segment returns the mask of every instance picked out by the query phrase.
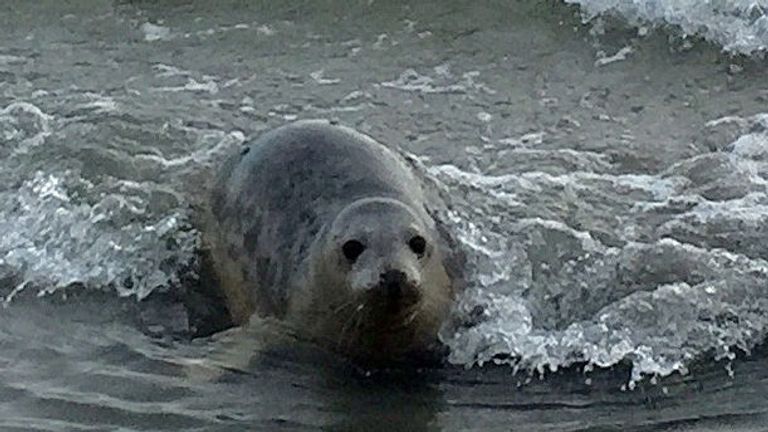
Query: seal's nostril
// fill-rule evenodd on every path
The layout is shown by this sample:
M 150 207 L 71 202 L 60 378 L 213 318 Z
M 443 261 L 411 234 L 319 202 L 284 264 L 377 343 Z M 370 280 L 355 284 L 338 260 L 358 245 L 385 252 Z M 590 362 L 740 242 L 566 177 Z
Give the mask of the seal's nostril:
M 397 270 L 389 270 L 381 274 L 381 281 L 384 285 L 388 286 L 395 285 L 401 285 L 406 283 L 407 279 L 406 275 L 404 272 Z
M 389 297 L 394 298 L 400 297 L 402 296 L 407 283 L 407 277 L 404 272 L 397 270 L 390 270 L 381 274 L 380 278 L 382 286 Z

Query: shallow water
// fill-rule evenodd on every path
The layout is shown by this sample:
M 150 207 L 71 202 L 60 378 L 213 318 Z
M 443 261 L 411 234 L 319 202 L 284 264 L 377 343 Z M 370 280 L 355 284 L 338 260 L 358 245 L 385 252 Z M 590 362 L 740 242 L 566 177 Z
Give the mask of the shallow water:
M 584 10 L 557 2 L 345 2 L 239 3 L 117 1 L 13 3 L 0 5 L 0 296 L 0 427 L 4 430 L 526 430 L 766 430 L 768 378 L 763 344 L 768 326 L 768 149 L 768 87 L 760 52 L 762 16 L 737 1 L 719 2 L 717 11 L 693 8 L 680 29 L 670 2 L 656 1 L 639 16 L 662 28 L 643 27 L 632 8 L 595 18 L 609 3 L 583 0 Z M 155 297 L 185 288 L 177 272 L 194 260 L 197 237 L 192 209 L 205 197 L 205 183 L 222 159 L 264 130 L 298 118 L 332 117 L 416 156 L 450 196 L 453 213 L 444 215 L 468 252 L 470 288 L 455 314 L 467 324 L 443 332 L 451 364 L 437 370 L 364 373 L 309 347 L 290 344 L 264 352 L 252 336 L 235 332 L 190 342 L 168 336 L 186 325 L 174 309 L 158 325 L 151 322 L 165 303 Z M 699 31 L 718 46 L 683 33 Z M 753 55 L 733 58 L 724 49 Z

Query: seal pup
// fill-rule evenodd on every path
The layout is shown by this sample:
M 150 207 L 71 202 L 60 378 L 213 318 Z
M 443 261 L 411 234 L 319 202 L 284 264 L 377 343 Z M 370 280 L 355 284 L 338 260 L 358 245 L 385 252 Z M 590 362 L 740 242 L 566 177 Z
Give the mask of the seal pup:
M 438 330 L 448 316 L 460 286 L 460 256 L 453 238 L 434 215 L 444 204 L 437 193 L 430 191 L 410 160 L 359 132 L 321 120 L 301 120 L 268 132 L 226 162 L 213 187 L 210 212 L 203 233 L 204 245 L 234 324 L 246 324 L 252 314 L 275 317 L 287 322 L 296 333 L 355 360 L 376 364 L 394 362 L 438 350 Z

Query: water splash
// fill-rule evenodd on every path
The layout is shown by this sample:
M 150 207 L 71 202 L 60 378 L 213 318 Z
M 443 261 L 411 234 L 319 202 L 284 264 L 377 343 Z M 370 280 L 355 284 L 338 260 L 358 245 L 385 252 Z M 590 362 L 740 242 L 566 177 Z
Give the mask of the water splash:
M 632 365 L 631 384 L 646 376 L 685 373 L 692 360 L 711 354 L 717 359 L 732 359 L 735 350 L 748 351 L 768 336 L 768 233 L 763 228 L 768 217 L 768 156 L 768 123 L 765 114 L 748 118 L 732 117 L 708 123 L 708 132 L 730 127 L 732 140 L 722 151 L 680 161 L 658 175 L 618 175 L 580 171 L 557 175 L 531 171 L 491 176 L 467 172 L 450 165 L 429 167 L 429 173 L 450 190 L 454 215 L 448 218 L 469 256 L 470 288 L 460 302 L 459 312 L 467 321 L 446 329 L 442 338 L 451 348 L 451 362 L 468 366 L 493 362 L 541 372 L 584 362 L 591 366 L 609 367 L 628 360 Z
M 18 190 L 0 194 L 4 202 L 13 204 L 0 210 L 0 267 L 22 273 L 16 277 L 21 281 L 5 297 L 6 304 L 29 286 L 39 287 L 38 295 L 45 295 L 75 284 L 83 285 L 91 289 L 114 289 L 121 295 L 132 295 L 143 298 L 156 288 L 177 282 L 175 271 L 180 263 L 189 262 L 197 240 L 187 221 L 187 216 L 181 210 L 155 216 L 149 209 L 153 200 L 173 200 L 178 208 L 183 208 L 179 199 L 173 192 L 151 184 L 120 184 L 114 192 L 102 194 L 94 203 L 82 198 L 81 193 L 93 190 L 96 186 L 81 178 L 75 171 L 55 174 L 37 172 L 32 179 L 24 182 Z M 118 193 L 121 189 L 133 193 Z
M 3 186 L 0 191 L 0 301 L 8 303 L 21 294 L 47 295 L 68 288 L 116 291 L 118 295 L 144 298 L 152 292 L 179 285 L 179 271 L 194 260 L 199 235 L 191 226 L 191 206 L 200 195 L 200 187 L 190 192 L 188 184 L 204 185 L 208 167 L 234 150 L 245 138 L 242 133 L 195 128 L 181 124 L 167 124 L 160 128 L 136 129 L 134 119 L 124 114 L 122 104 L 113 98 L 88 92 L 72 96 L 66 117 L 55 118 L 29 102 L 16 102 L 0 111 L 0 130 L 6 137 L 0 150 L 4 157 Z M 132 127 L 118 140 L 111 138 L 113 128 Z M 156 138 L 173 140 L 176 145 L 155 149 Z M 81 133 L 97 140 L 95 147 L 79 141 Z M 190 152 L 181 135 L 194 144 Z M 153 134 L 143 146 L 142 136 Z M 101 130 L 108 140 L 98 141 Z M 41 159 L 47 161 L 42 167 L 34 162 Z M 29 167 L 40 167 L 28 173 Z M 65 128 L 67 133 L 56 133 Z
M 723 46 L 726 51 L 747 54 L 765 52 L 768 46 L 768 1 L 761 0 L 580 0 L 564 0 L 568 3 L 575 3 L 581 6 L 586 22 L 606 15 L 617 14 L 636 26 L 645 29 L 645 25 L 661 26 L 670 25 L 680 28 L 684 35 L 693 36 L 700 36 Z

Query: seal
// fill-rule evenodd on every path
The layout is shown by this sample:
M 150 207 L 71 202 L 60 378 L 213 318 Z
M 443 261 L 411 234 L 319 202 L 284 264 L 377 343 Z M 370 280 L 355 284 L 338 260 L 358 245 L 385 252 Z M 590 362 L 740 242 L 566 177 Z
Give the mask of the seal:
M 353 359 L 374 364 L 396 362 L 440 349 L 437 333 L 448 316 L 461 286 L 461 256 L 451 235 L 436 215 L 445 205 L 439 194 L 428 188 L 414 161 L 352 129 L 321 120 L 302 120 L 267 132 L 225 164 L 212 189 L 211 206 L 202 238 L 233 323 L 243 325 L 254 315 L 275 317 L 289 324 L 296 333 Z

